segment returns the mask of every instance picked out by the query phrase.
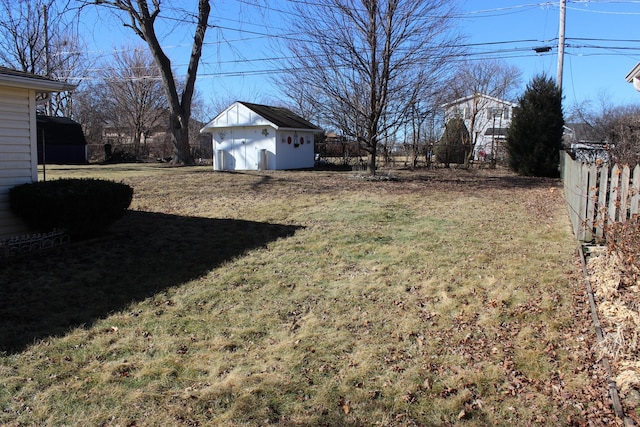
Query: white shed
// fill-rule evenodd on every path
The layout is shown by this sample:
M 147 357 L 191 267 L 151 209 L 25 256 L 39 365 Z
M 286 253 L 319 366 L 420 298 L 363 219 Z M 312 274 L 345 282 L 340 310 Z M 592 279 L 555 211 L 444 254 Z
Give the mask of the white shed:
M 9 208 L 8 195 L 10 188 L 20 184 L 33 182 L 37 181 L 37 132 L 36 105 L 45 100 L 50 93 L 70 90 L 76 87 L 71 85 L 47 78 L 6 68 L 0 66 L 0 241 L 6 239 L 30 232 L 25 224 L 18 218 L 12 215 Z
M 308 168 L 314 166 L 314 132 L 320 130 L 316 126 L 285 108 L 262 105 L 238 101 L 231 105 L 201 129 L 201 133 L 212 133 L 213 139 L 214 170 L 275 170 Z

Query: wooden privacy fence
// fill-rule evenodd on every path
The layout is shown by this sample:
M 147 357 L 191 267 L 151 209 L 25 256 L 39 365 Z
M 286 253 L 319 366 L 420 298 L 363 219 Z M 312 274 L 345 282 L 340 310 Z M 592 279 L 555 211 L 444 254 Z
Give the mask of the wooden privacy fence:
M 588 242 L 594 241 L 599 242 L 604 239 L 607 224 L 618 221 L 623 222 L 631 218 L 639 213 L 640 197 L 640 164 L 631 169 L 627 166 L 610 165 L 606 163 L 597 164 L 593 163 L 585 163 L 573 160 L 569 154 L 562 152 L 562 176 L 564 184 L 564 189 L 574 234 L 579 241 Z

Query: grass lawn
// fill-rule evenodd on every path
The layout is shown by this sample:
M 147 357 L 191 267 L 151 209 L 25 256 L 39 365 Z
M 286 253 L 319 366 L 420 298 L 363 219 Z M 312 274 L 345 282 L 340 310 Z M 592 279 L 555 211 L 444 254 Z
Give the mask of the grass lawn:
M 312 171 L 213 172 L 210 167 L 172 168 L 156 165 L 47 167 L 47 177 L 98 177 L 122 181 L 134 187 L 132 210 L 103 236 L 32 257 L 2 261 L 0 274 L 0 425 L 135 426 L 201 425 L 244 426 L 279 425 L 283 426 L 616 425 L 595 346 L 595 338 L 559 181 L 517 177 L 500 170 L 395 171 L 395 180 L 370 182 L 347 172 Z

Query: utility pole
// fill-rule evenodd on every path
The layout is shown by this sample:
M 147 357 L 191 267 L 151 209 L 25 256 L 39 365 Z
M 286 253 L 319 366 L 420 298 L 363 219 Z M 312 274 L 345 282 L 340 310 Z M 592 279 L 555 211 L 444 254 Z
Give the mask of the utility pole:
M 47 78 L 51 78 L 50 52 L 49 39 L 48 16 L 48 9 L 47 5 L 43 5 L 44 34 L 44 41 L 45 63 L 45 74 Z M 50 116 L 52 111 L 51 98 L 51 94 L 48 94 L 46 104 L 46 114 Z
M 49 41 L 48 20 L 48 10 L 47 5 L 43 5 L 44 33 L 45 66 L 46 77 L 51 78 L 50 65 Z M 46 140 L 44 126 L 43 126 L 41 131 L 42 139 L 42 157 L 43 177 L 43 181 L 46 181 Z M 52 107 L 51 102 L 51 93 L 46 93 L 46 115 L 51 116 Z
M 559 30 L 558 53 L 557 83 L 558 90 L 562 91 L 563 69 L 565 40 L 566 5 L 566 0 L 560 0 L 560 17 Z

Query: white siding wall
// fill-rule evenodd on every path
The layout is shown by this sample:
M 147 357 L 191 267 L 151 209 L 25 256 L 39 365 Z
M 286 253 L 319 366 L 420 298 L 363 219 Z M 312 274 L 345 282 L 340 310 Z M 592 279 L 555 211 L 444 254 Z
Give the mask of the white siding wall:
M 296 169 L 314 167 L 314 136 L 312 131 L 275 130 L 271 127 L 258 126 L 260 127 L 236 127 L 218 128 L 213 132 L 214 150 L 224 150 L 224 170 L 258 170 L 259 152 L 262 148 L 267 150 L 267 162 L 266 169 L 272 170 L 277 169 Z M 267 136 L 263 133 L 266 128 Z M 299 142 L 302 137 L 304 143 Z
M 37 181 L 37 149 L 36 142 L 35 92 L 31 90 L 0 87 L 0 240 L 29 232 L 24 223 L 9 212 L 8 193 L 10 188 L 19 184 Z
M 276 154 L 277 169 L 296 169 L 309 168 L 314 166 L 314 136 L 312 131 L 304 131 L 278 130 L 276 136 Z M 290 137 L 292 144 L 288 143 Z M 301 138 L 305 142 L 301 144 Z
M 234 103 L 209 124 L 216 127 L 237 126 L 269 126 L 270 122 L 240 103 Z
M 482 97 L 474 106 L 474 99 L 469 99 L 462 103 L 449 107 L 445 113 L 445 123 L 455 117 L 459 117 L 463 118 L 468 130 L 471 132 L 471 117 L 476 110 L 474 129 L 476 135 L 476 143 L 474 157 L 478 158 L 478 151 L 483 150 L 486 154 L 491 154 L 493 143 L 502 141 L 502 137 L 485 135 L 488 129 L 493 127 L 500 128 L 506 128 L 510 126 L 513 106 L 511 104 L 495 99 L 486 98 Z M 494 122 L 492 111 L 496 108 L 502 109 L 503 112 L 501 117 L 497 117 Z
M 260 154 L 259 151 L 263 149 L 267 150 L 267 162 L 266 169 L 276 169 L 274 135 L 276 131 L 271 127 L 261 127 L 230 127 L 217 129 L 213 134 L 214 150 L 224 150 L 224 170 L 258 170 Z M 267 130 L 267 135 L 262 134 L 265 129 Z

